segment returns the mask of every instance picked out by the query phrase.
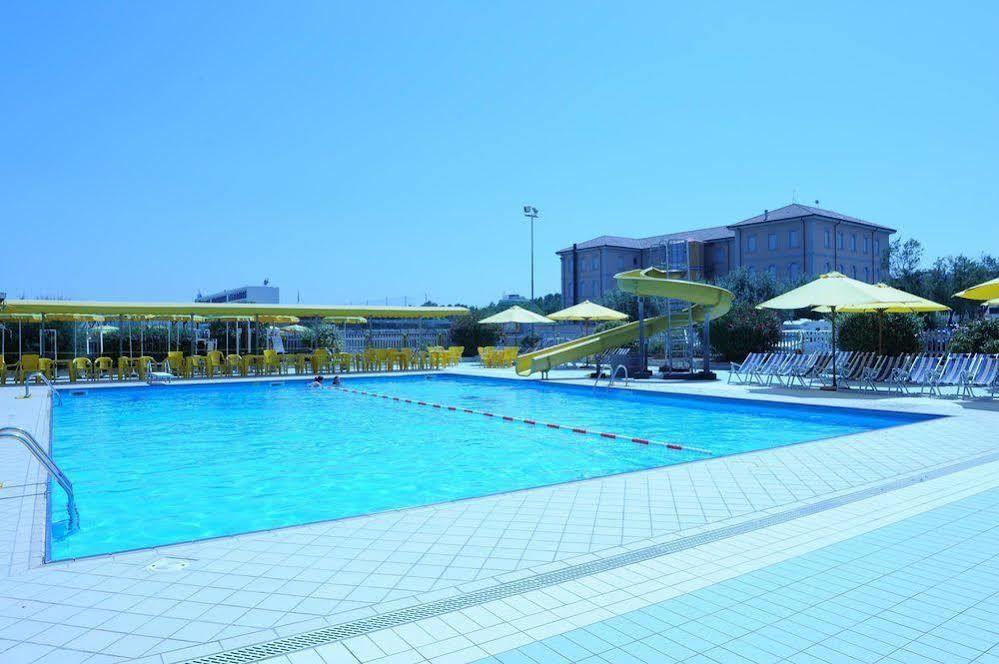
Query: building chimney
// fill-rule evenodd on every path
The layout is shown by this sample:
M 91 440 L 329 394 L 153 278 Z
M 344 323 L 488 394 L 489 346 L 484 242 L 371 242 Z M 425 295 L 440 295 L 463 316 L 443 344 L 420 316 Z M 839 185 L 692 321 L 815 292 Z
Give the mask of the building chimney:
M 764 212 L 764 221 L 767 221 L 768 217 L 768 209 L 765 209 Z

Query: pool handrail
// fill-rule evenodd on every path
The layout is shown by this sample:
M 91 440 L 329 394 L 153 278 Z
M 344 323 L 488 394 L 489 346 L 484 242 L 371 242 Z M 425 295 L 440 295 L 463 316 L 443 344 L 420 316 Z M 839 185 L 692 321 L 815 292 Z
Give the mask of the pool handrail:
M 23 398 L 30 398 L 29 386 L 32 379 L 40 378 L 48 387 L 49 389 L 50 398 L 58 397 L 58 401 L 59 405 L 62 405 L 62 399 L 61 395 L 55 388 L 53 384 L 45 374 L 41 372 L 34 372 L 25 377 L 24 384 L 25 392 Z
M 67 509 L 69 520 L 68 533 L 75 532 L 79 527 L 79 516 L 73 486 L 69 479 L 29 432 L 19 427 L 7 426 L 0 428 L 0 438 L 8 438 L 16 440 L 22 444 L 60 485 L 66 493 L 68 498 Z

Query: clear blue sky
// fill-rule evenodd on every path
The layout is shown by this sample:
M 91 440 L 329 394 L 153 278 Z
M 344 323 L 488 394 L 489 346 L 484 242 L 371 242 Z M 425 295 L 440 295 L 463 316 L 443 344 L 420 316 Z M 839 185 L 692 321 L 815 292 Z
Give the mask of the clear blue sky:
M 429 295 L 438 302 L 486 303 L 506 291 L 528 291 L 528 232 L 519 207 L 530 202 L 543 212 L 537 235 L 537 293 L 559 288 L 556 249 L 603 233 L 641 236 L 737 221 L 798 199 L 903 229 L 923 241 L 929 254 L 999 252 L 999 107 L 999 3 L 770 3 L 449 3 L 6 3 L 0 22 L 0 217 L 3 229 L 0 286 L 9 296 L 184 300 L 206 291 L 272 279 L 285 301 L 342 302 Z

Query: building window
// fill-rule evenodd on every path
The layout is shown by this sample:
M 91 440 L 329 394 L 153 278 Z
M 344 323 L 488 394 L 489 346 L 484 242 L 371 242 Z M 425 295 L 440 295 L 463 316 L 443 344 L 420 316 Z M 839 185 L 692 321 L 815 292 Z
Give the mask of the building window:
M 794 248 L 799 247 L 799 236 L 797 230 L 790 230 L 788 233 L 788 243 L 789 247 Z
M 880 242 L 877 238 L 874 241 L 873 247 L 874 245 L 874 252 L 877 256 L 880 252 Z
M 864 238 L 863 245 L 863 251 L 864 255 L 869 253 L 870 245 L 870 238 L 865 236 Z
M 851 234 L 851 239 L 850 248 L 851 252 L 856 252 L 857 250 L 857 238 L 856 234 Z
M 795 281 L 799 278 L 798 263 L 791 263 L 788 267 L 788 277 L 791 281 Z
M 778 249 L 777 233 L 769 233 L 768 236 L 768 248 L 772 251 Z
M 638 259 L 637 257 L 633 257 L 633 266 L 637 266 L 638 264 Z
M 880 280 L 880 269 L 881 268 L 877 267 L 875 269 L 875 278 L 876 280 Z
M 866 266 L 865 265 L 864 272 L 864 277 L 865 281 L 870 282 L 870 268 Z
M 776 266 L 772 264 L 768 266 L 767 270 L 771 277 L 776 278 Z
M 838 271 L 841 273 L 845 273 L 844 267 L 842 263 L 840 263 L 838 267 Z
M 595 257 L 592 262 L 592 269 L 595 271 L 599 270 L 599 259 Z
M 757 249 L 757 239 L 755 234 L 750 234 L 747 238 L 747 252 L 755 252 Z
M 841 250 L 844 248 L 844 237 L 842 232 L 837 232 L 837 248 Z
M 824 272 L 827 273 L 831 271 L 831 263 L 827 260 L 824 265 Z
M 620 256 L 618 258 L 618 268 L 619 270 L 623 270 L 625 266 L 625 262 L 624 257 Z
M 857 277 L 857 270 L 856 265 L 853 265 L 851 270 L 851 274 L 852 278 L 856 279 Z
M 831 233 L 829 229 L 824 229 L 824 248 L 831 248 Z

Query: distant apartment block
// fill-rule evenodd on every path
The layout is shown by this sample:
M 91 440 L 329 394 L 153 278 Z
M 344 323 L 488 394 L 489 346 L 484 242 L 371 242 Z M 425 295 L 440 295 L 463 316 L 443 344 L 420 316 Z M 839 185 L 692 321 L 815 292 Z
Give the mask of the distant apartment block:
M 616 288 L 613 274 L 630 269 L 653 267 L 675 270 L 681 278 L 712 281 L 741 266 L 751 272 L 768 272 L 778 279 L 799 280 L 835 270 L 857 279 L 872 283 L 880 281 L 882 264 L 894 229 L 832 211 L 799 204 L 793 204 L 732 224 L 642 238 L 602 236 L 560 250 L 562 297 L 565 307 L 586 299 L 598 299 Z
M 252 303 L 279 304 L 279 287 L 265 285 L 263 286 L 246 286 L 230 289 L 207 295 L 198 294 L 195 302 L 218 303 Z

